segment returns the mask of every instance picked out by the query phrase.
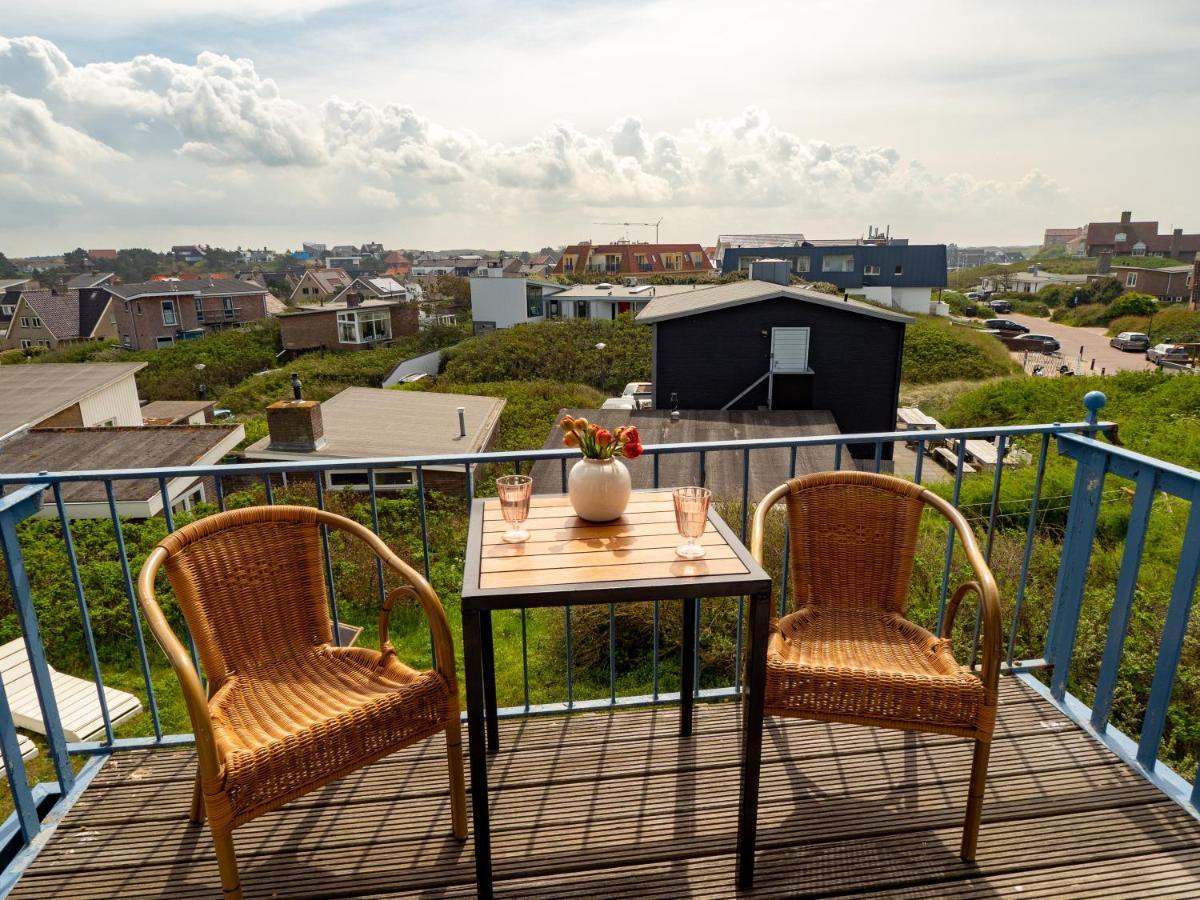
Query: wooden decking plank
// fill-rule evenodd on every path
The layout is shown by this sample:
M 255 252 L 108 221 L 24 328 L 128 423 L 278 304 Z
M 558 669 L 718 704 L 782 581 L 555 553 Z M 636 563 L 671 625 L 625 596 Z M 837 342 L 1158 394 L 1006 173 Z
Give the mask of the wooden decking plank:
M 757 896 L 877 891 L 912 896 L 962 896 L 1046 885 L 1036 896 L 1071 894 L 1073 884 L 1122 887 L 1158 857 L 1171 872 L 1154 882 L 1166 894 L 1197 880 L 1200 826 L 1137 775 L 1018 684 L 1006 683 L 993 753 L 978 868 L 968 869 L 956 857 L 970 761 L 969 743 L 959 739 L 787 720 L 772 722 L 764 746 Z M 703 705 L 695 738 L 679 740 L 676 709 L 647 710 L 501 723 L 502 753 L 491 760 L 494 857 L 501 896 L 614 896 L 671 897 L 732 895 L 739 743 L 737 705 Z M 444 744 L 437 738 L 400 753 L 239 829 L 234 836 L 249 897 L 469 896 L 473 891 L 473 845 L 449 838 L 449 803 L 445 791 Z M 185 823 L 194 762 L 190 751 L 122 754 L 106 766 L 19 883 L 13 897 L 212 896 L 218 879 L 209 832 Z

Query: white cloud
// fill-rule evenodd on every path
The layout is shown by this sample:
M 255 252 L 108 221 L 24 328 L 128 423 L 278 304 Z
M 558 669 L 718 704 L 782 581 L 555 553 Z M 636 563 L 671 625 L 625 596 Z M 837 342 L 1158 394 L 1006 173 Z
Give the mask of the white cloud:
M 464 227 L 473 231 L 462 238 L 506 246 L 578 239 L 581 224 L 629 210 L 653 211 L 680 221 L 704 222 L 704 231 L 686 238 L 707 241 L 721 227 L 788 227 L 812 231 L 815 223 L 900 221 L 961 221 L 964 214 L 1031 208 L 1063 192 L 1051 176 L 1035 170 L 1013 181 L 979 179 L 962 173 L 937 174 L 890 148 L 828 143 L 780 126 L 764 108 L 701 119 L 683 127 L 656 130 L 634 115 L 622 116 L 608 128 L 589 133 L 566 122 L 548 123 L 521 141 L 497 142 L 466 128 L 440 123 L 407 105 L 328 97 L 316 111 L 289 98 L 249 60 L 204 51 L 189 65 L 154 55 L 77 66 L 50 40 L 28 37 L 0 40 L 0 114 L 9 138 L 0 144 L 0 168 L 32 189 L 52 171 L 56 182 L 45 185 L 46 210 L 24 201 L 24 216 L 56 221 L 52 207 L 85 206 L 95 227 L 115 221 L 99 204 L 129 204 L 143 221 L 190 229 L 220 221 L 243 228 L 238 243 L 262 243 L 255 229 L 322 229 L 330 222 L 404 228 L 388 240 L 427 245 Z M 230 198 L 243 201 L 233 213 Z

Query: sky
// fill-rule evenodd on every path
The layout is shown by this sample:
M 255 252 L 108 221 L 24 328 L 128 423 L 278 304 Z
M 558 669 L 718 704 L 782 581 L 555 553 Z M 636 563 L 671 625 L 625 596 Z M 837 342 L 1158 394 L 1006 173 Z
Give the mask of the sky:
M 0 250 L 11 256 L 86 248 L 204 243 L 285 250 L 313 240 L 331 244 L 377 241 L 389 247 L 521 249 L 624 237 L 654 240 L 653 228 L 615 223 L 661 220 L 662 241 L 713 244 L 720 232 L 787 231 L 822 239 L 858 237 L 874 225 L 919 242 L 1038 244 L 1044 229 L 1118 218 L 1119 211 L 1200 232 L 1200 20 L 1193 0 L 1156 0 L 1136 7 L 1104 0 L 748 2 L 645 0 L 582 4 L 528 0 L 421 3 L 344 0 L 120 0 L 114 3 L 41 0 L 8 6 L 0 22 Z

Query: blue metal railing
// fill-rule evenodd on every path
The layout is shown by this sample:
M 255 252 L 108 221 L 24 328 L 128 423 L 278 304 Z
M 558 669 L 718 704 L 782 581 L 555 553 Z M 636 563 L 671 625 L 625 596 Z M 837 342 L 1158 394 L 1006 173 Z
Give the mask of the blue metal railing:
M 41 829 L 38 791 L 59 797 L 58 810 L 78 793 L 81 776 L 71 776 L 70 755 L 102 757 L 129 749 L 187 744 L 191 734 L 164 733 L 134 594 L 132 575 L 113 490 L 116 482 L 151 479 L 159 485 L 167 531 L 175 527 L 168 484 L 171 479 L 212 477 L 217 507 L 224 510 L 230 495 L 227 482 L 261 484 L 266 503 L 275 503 L 276 479 L 313 480 L 317 505 L 323 507 L 329 475 L 342 470 L 366 471 L 371 527 L 380 532 L 377 470 L 413 469 L 423 572 L 430 575 L 430 510 L 425 490 L 428 470 L 462 470 L 468 503 L 475 493 L 475 473 L 479 465 L 510 465 L 517 471 L 538 462 L 557 461 L 565 490 L 567 463 L 578 451 L 562 449 L 396 458 L 296 461 L 218 466 L 37 473 L 0 476 L 0 542 L 38 690 L 58 783 L 31 789 L 16 747 L 16 733 L 5 695 L 0 687 L 0 739 L 16 811 L 5 827 L 28 847 Z M 998 463 L 990 477 L 990 498 L 974 520 L 990 556 L 998 526 L 1005 451 L 1021 440 L 1036 446 L 1036 471 L 1025 532 L 1007 642 L 1006 669 L 1043 689 L 1035 670 L 1054 667 L 1047 696 L 1079 721 L 1081 703 L 1065 691 L 1087 564 L 1085 547 L 1095 534 L 1095 512 L 1103 497 L 1103 473 L 1108 472 L 1138 481 L 1130 527 L 1131 541 L 1143 534 L 1154 489 L 1189 498 L 1200 491 L 1200 474 L 1138 456 L 1092 438 L 1114 427 L 1096 420 L 1104 397 L 1089 394 L 1087 421 L 1038 425 L 812 436 L 650 446 L 654 487 L 660 486 L 660 459 L 673 454 L 693 454 L 703 483 L 711 453 L 737 453 L 741 464 L 739 532 L 746 539 L 751 498 L 749 483 L 756 451 L 789 450 L 788 472 L 796 474 L 798 451 L 831 447 L 835 469 L 849 465 L 879 472 L 886 464 L 884 448 L 906 442 L 915 449 L 914 480 L 924 478 L 926 450 L 951 441 L 955 449 L 951 495 L 956 506 L 961 502 L 968 440 L 995 440 Z M 79 481 L 103 484 L 120 564 L 121 588 L 128 599 L 136 653 L 154 733 L 153 738 L 116 737 L 103 691 L 97 649 L 62 487 Z M 102 740 L 70 743 L 65 740 L 49 686 L 49 670 L 38 633 L 30 587 L 24 571 L 16 523 L 47 508 L 58 518 L 87 657 L 96 686 L 104 732 Z M 1057 454 L 1079 462 L 1051 621 L 1042 658 L 1016 659 L 1017 640 L 1052 440 Z M 1131 753 L 1106 723 L 1140 554 L 1127 550 L 1129 573 L 1123 563 L 1095 708 L 1082 717 L 1095 734 L 1131 761 L 1149 758 L 1148 772 L 1175 797 L 1192 786 L 1154 765 L 1184 629 L 1164 645 L 1150 703 L 1157 719 L 1148 715 L 1140 747 Z M 524 716 L 678 701 L 678 693 L 663 690 L 659 661 L 661 613 L 658 602 L 653 607 L 652 671 L 647 695 L 619 695 L 617 684 L 615 611 L 609 610 L 607 691 L 597 699 L 580 699 L 573 655 L 571 609 L 564 610 L 565 695 L 553 702 L 531 703 L 528 616 L 520 611 L 521 668 L 520 705 L 500 710 L 501 716 Z M 744 598 L 738 598 L 731 683 L 701 689 L 699 649 L 695 658 L 697 696 L 708 698 L 732 697 L 741 690 Z M 1181 567 L 1167 627 L 1185 622 L 1195 564 Z M 954 535 L 948 534 L 941 566 L 936 619 L 940 627 L 953 570 Z M 337 622 L 340 612 L 327 534 L 323 540 L 331 614 Z M 784 526 L 779 608 L 787 606 L 789 536 Z M 1200 514 L 1192 515 L 1184 548 L 1194 552 L 1200 540 Z M 980 638 L 977 618 L 970 659 L 977 659 Z M 374 573 L 380 597 L 384 589 L 381 566 Z M 43 508 L 45 490 L 53 495 L 51 507 Z

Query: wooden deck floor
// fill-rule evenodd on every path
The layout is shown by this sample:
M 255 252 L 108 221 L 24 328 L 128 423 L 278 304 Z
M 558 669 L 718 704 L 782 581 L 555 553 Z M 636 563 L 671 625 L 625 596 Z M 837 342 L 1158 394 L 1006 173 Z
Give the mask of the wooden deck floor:
M 956 739 L 797 721 L 767 720 L 755 896 L 1061 897 L 1196 896 L 1200 891 L 1200 825 L 1018 683 L 1005 678 L 977 865 L 965 866 L 956 856 L 970 763 L 970 746 Z M 494 855 L 499 896 L 732 897 L 738 760 L 737 705 L 698 706 L 696 736 L 688 742 L 677 738 L 675 709 L 517 721 L 501 725 L 502 751 L 491 762 Z M 338 784 L 240 829 L 234 834 L 248 897 L 464 897 L 473 894 L 473 847 L 451 839 L 442 746 L 439 739 L 388 758 Z M 193 766 L 189 751 L 127 754 L 107 764 L 16 887 L 13 898 L 144 896 L 218 897 L 217 870 L 208 832 L 185 823 Z

